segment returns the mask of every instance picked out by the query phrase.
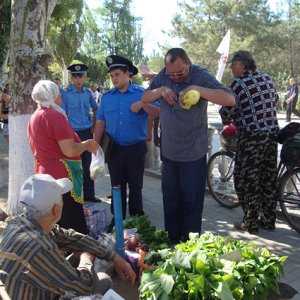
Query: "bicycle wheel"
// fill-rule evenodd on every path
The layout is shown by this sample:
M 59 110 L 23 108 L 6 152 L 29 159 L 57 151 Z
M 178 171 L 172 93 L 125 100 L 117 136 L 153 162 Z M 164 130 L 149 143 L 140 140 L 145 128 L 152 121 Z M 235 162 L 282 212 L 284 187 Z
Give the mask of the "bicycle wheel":
M 215 200 L 221 205 L 227 208 L 234 208 L 240 205 L 238 198 L 235 191 L 234 184 L 233 172 L 234 168 L 234 153 L 230 151 L 223 150 L 218 152 L 217 152 L 210 157 L 208 163 L 208 167 L 207 182 L 209 191 Z
M 291 171 L 286 171 L 280 180 L 279 191 L 280 192 L 279 197 L 279 201 L 282 213 L 290 226 L 300 234 L 300 168 L 297 168 Z

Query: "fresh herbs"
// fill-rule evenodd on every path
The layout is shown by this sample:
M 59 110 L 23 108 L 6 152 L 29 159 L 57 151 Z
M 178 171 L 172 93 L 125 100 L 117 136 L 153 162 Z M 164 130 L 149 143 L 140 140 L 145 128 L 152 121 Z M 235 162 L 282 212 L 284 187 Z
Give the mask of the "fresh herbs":
M 154 270 L 144 271 L 141 281 L 140 292 L 140 299 L 177 300 L 219 299 L 226 300 L 242 299 L 251 300 L 266 299 L 268 293 L 272 290 L 278 290 L 277 282 L 283 270 L 283 265 L 287 257 L 279 257 L 272 254 L 266 249 L 261 249 L 252 244 L 215 235 L 211 233 L 206 233 L 200 236 L 196 234 L 191 234 L 189 241 L 177 245 L 175 249 L 167 249 L 149 253 L 144 262 L 150 263 L 157 266 Z
M 153 226 L 151 224 L 147 216 L 143 215 L 144 216 L 132 217 L 125 220 L 124 221 L 124 227 L 127 228 L 136 228 L 139 235 L 141 241 L 148 246 L 151 250 L 155 250 L 167 248 L 169 247 L 169 240 L 167 232 L 162 230 L 157 229 Z

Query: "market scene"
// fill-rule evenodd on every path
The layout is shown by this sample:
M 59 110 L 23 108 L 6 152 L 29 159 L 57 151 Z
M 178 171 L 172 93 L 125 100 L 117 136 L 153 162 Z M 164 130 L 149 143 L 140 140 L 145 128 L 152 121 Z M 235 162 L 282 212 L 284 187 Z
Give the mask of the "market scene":
M 300 0 L 294 0 L 199 0 L 195 1 L 179 0 L 151 1 L 139 0 L 0 0 L 0 300 L 62 299 L 145 300 L 269 300 L 300 299 L 300 104 L 299 97 L 300 71 Z

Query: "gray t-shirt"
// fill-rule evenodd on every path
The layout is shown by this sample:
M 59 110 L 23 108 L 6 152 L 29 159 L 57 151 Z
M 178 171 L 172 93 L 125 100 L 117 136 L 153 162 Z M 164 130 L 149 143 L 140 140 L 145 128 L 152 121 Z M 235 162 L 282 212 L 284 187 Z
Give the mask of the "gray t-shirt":
M 207 101 L 201 98 L 198 104 L 194 106 L 189 110 L 184 110 L 177 102 L 172 108 L 168 103 L 161 99 L 160 111 L 161 129 L 161 149 L 162 157 L 174 161 L 179 161 L 184 162 L 197 160 L 204 156 L 207 152 L 208 148 L 207 119 Z M 176 83 L 172 81 L 166 73 L 165 68 L 156 76 L 149 86 L 148 90 L 152 90 L 160 87 L 165 86 L 171 89 L 177 94 L 189 86 L 194 85 L 214 89 L 223 89 L 228 90 L 211 75 L 207 70 L 196 65 L 192 65 L 189 75 L 184 82 Z

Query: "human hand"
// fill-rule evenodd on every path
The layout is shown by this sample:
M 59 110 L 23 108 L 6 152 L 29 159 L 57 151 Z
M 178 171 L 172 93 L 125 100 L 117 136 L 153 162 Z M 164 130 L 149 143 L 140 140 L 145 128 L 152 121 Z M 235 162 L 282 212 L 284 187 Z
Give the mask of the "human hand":
M 91 254 L 87 252 L 82 252 L 80 255 L 80 262 L 89 263 L 93 264 L 94 260 L 95 260 L 95 256 L 94 256 Z
M 129 263 L 126 262 L 123 258 L 118 255 L 116 255 L 113 262 L 114 262 L 114 267 L 119 276 L 124 280 L 126 280 L 130 281 L 132 285 L 134 284 L 136 279 L 136 275 L 134 271 L 132 269 Z
M 80 261 L 78 267 L 78 269 L 85 269 L 91 272 L 92 271 L 93 265 L 95 258 L 94 256 L 86 252 L 84 252 L 80 254 Z
M 96 153 L 99 147 L 98 143 L 93 139 L 88 139 L 90 140 L 87 140 L 83 142 L 85 146 L 86 150 L 87 151 L 91 152 Z
M 161 90 L 161 96 L 170 106 L 174 106 L 176 103 L 177 97 L 176 93 L 169 88 L 167 87 L 162 87 Z
M 131 111 L 135 113 L 137 113 L 142 109 L 143 103 L 140 101 L 136 101 L 138 102 L 134 102 L 131 106 Z

